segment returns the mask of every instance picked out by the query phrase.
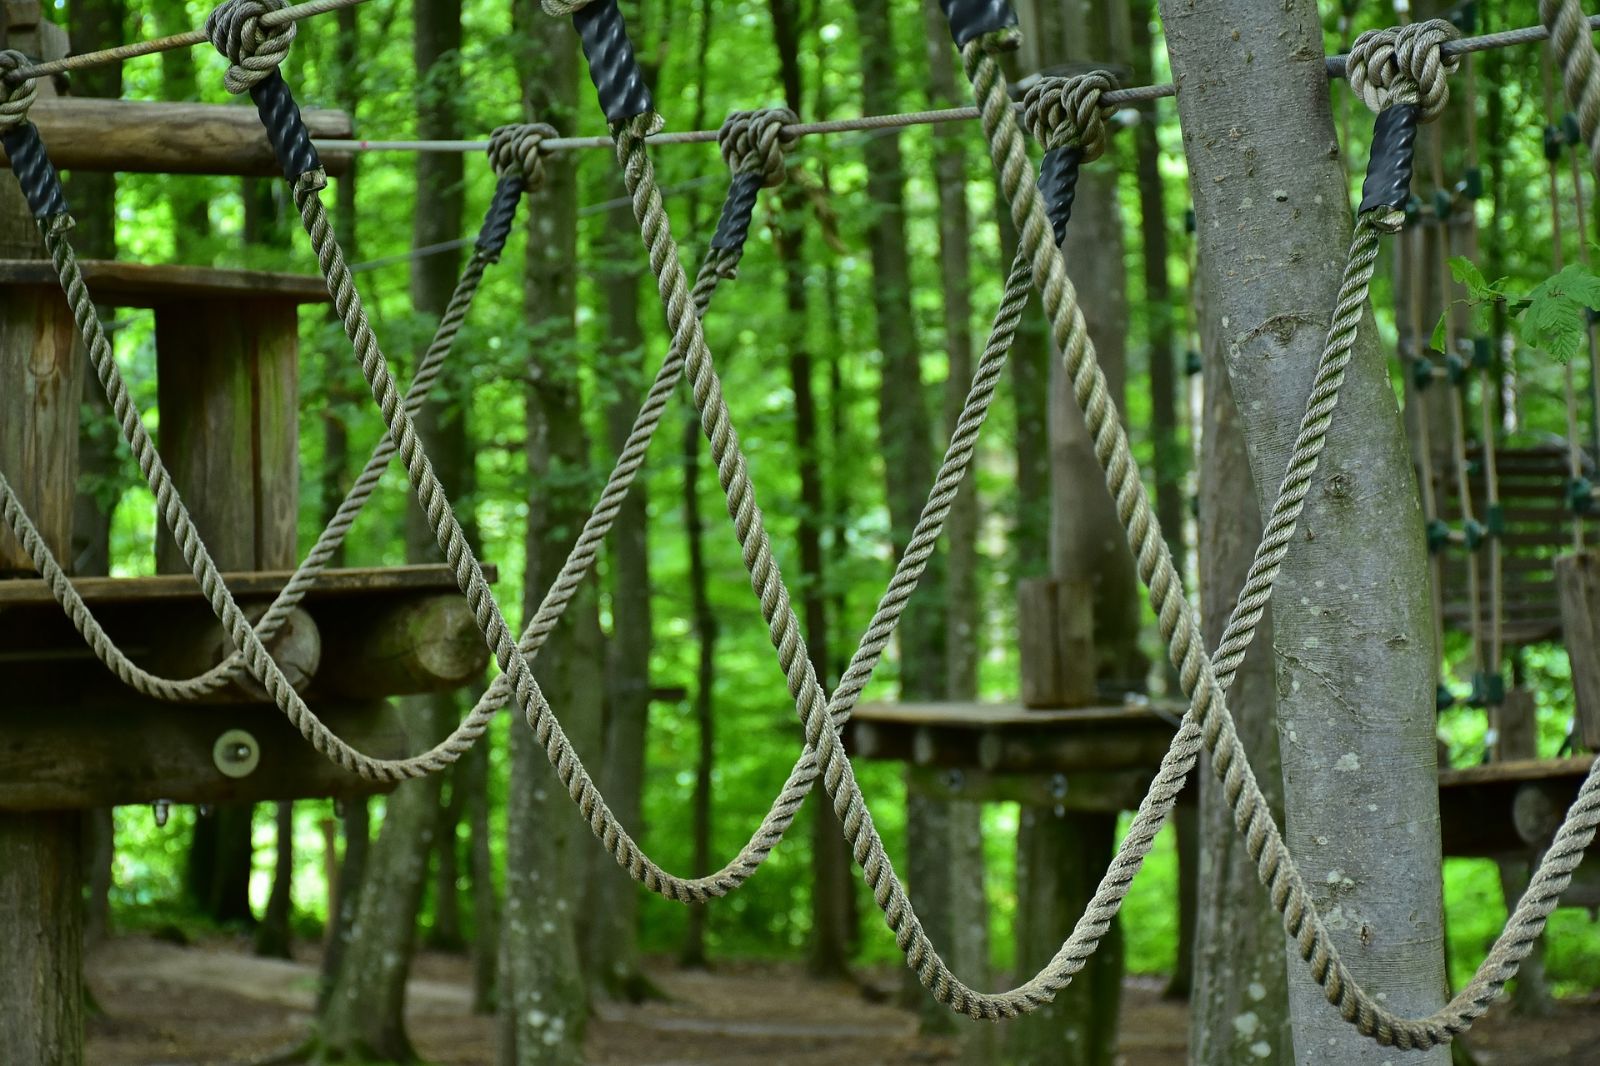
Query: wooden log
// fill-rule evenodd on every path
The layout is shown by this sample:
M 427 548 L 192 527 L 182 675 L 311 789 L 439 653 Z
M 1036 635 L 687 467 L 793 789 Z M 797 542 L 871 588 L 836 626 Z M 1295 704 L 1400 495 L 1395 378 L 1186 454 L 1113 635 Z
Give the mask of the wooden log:
M 189 677 L 200 674 L 227 658 L 234 648 L 216 617 L 196 616 L 164 633 L 158 652 L 150 658 L 151 668 L 164 677 Z M 302 691 L 317 671 L 322 657 L 322 641 L 317 623 L 303 606 L 292 611 L 280 630 L 267 644 L 268 650 L 294 688 Z M 271 703 L 264 687 L 246 673 L 233 683 L 226 692 L 217 695 L 212 702 L 225 703 L 242 702 Z M 242 609 L 253 625 L 266 612 L 267 604 L 252 604 Z
M 187 307 L 198 301 L 224 300 L 233 301 L 273 298 L 300 304 L 331 302 L 324 281 L 319 276 L 265 271 L 242 270 L 172 264 L 155 264 L 83 259 L 78 262 L 95 303 L 119 307 L 156 308 L 175 303 Z M 49 291 L 41 296 L 63 302 L 53 264 L 39 259 L 0 259 L 0 283 L 35 286 Z
M 1576 703 L 1578 736 L 1585 747 L 1592 751 L 1600 749 L 1600 561 L 1594 552 L 1561 556 L 1556 563 L 1564 643 L 1568 651 Z
M 8 705 L 0 714 L 0 732 L 7 740 L 0 748 L 0 811 L 41 811 L 169 801 L 213 804 L 278 800 L 319 796 L 354 797 L 389 789 L 340 769 L 313 749 L 276 708 L 259 706 L 213 706 L 182 708 L 125 695 L 121 700 L 80 707 Z M 317 712 L 358 749 L 384 758 L 404 755 L 407 740 L 384 703 L 356 705 L 320 705 Z M 254 769 L 242 777 L 229 776 L 219 765 L 217 744 L 230 730 L 243 730 L 253 741 L 258 755 Z
M 1013 802 L 1037 808 L 1114 813 L 1138 808 L 1153 775 L 1153 770 L 1052 772 L 1048 773 L 993 773 L 979 769 L 936 770 L 925 767 L 914 767 L 908 774 L 908 787 L 921 794 L 940 800 L 976 802 Z M 1185 790 L 1180 796 L 1180 802 L 1192 802 L 1192 790 Z
M 1088 581 L 1061 581 L 1050 579 L 1032 579 L 1018 582 L 1018 610 L 1021 700 L 1025 706 L 1042 708 L 1083 706 L 1094 702 L 1095 693 L 1092 594 Z
M 1537 706 L 1533 693 L 1525 688 L 1508 690 L 1504 702 L 1490 711 L 1490 719 L 1494 734 L 1494 759 L 1501 761 L 1512 761 L 1532 759 L 1537 757 Z
M 281 177 L 281 172 L 255 109 L 249 106 L 72 98 L 38 100 L 29 111 L 57 167 L 74 170 Z M 349 139 L 353 132 L 349 115 L 338 110 L 308 109 L 301 112 L 314 138 Z M 348 172 L 351 156 L 347 151 L 319 152 L 324 168 L 334 176 Z
M 1011 731 L 989 731 L 980 736 L 976 748 L 977 766 L 991 773 L 1067 771 L 1099 769 L 1144 768 L 1157 766 L 1171 743 L 1171 733 L 1152 730 L 1070 733 L 1041 730 L 1037 732 Z
M 81 818 L 73 811 L 54 810 L 38 814 L 0 813 L 0 943 L 6 944 L 4 965 L 0 967 L 0 1062 L 79 1066 L 83 1058 L 82 897 Z M 84 360 L 63 305 L 41 301 L 35 290 L 0 287 L 0 465 L 36 520 L 55 557 L 70 568 L 72 502 L 76 481 L 80 383 Z M 0 5 L 0 46 L 51 60 L 67 52 L 64 32 L 43 19 L 37 0 L 5 0 Z M 42 239 L 16 181 L 0 182 L 0 256 L 43 258 Z M 33 569 L 8 531 L 0 531 L 0 575 L 19 564 L 29 572 Z M 42 98 L 54 95 L 54 84 L 45 78 L 37 87 Z M 10 730 L 0 730 L 6 741 L 0 748 L 10 748 Z M 52 752 L 41 759 L 59 759 L 61 752 Z M 11 697 L 0 693 L 0 706 Z
M 338 695 L 367 696 L 434 691 L 457 687 L 481 675 L 488 662 L 488 651 L 467 602 L 457 594 L 440 594 L 401 602 L 372 614 L 356 609 L 342 612 L 335 602 L 319 608 L 322 618 L 324 665 L 318 677 L 317 689 Z

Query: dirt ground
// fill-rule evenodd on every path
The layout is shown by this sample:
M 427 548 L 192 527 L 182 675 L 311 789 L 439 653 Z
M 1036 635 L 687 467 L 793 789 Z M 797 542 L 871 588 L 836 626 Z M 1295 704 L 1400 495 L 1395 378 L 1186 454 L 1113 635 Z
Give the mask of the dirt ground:
M 651 974 L 668 998 L 640 1006 L 605 1007 L 591 1025 L 586 1057 L 593 1066 L 931 1066 L 957 1061 L 953 1043 L 917 1037 L 912 1014 L 865 998 L 857 987 L 810 982 L 797 967 L 771 964 L 726 964 L 711 972 L 681 972 L 665 964 L 652 967 Z M 218 941 L 187 947 L 128 936 L 102 945 L 88 961 L 89 984 L 104 1014 L 89 1021 L 87 1059 L 91 1066 L 180 1066 L 248 1063 L 291 1045 L 307 1031 L 317 969 L 310 950 L 294 961 L 254 959 L 244 941 Z M 491 1022 L 470 1013 L 470 973 L 464 958 L 425 953 L 418 961 L 408 992 L 408 1026 L 423 1058 L 440 1066 L 489 1066 L 494 1062 Z M 1503 1008 L 1473 1033 L 1480 1066 L 1594 1066 L 1600 1059 L 1600 997 L 1585 1003 L 1562 1003 L 1558 1018 L 1536 1022 L 1511 1018 Z M 1126 989 L 1122 1022 L 1123 1066 L 1181 1066 L 1185 1059 L 1186 1015 L 1184 1007 L 1160 1001 L 1158 983 L 1133 978 Z M 893 987 L 896 976 L 887 972 L 876 976 L 883 988 Z

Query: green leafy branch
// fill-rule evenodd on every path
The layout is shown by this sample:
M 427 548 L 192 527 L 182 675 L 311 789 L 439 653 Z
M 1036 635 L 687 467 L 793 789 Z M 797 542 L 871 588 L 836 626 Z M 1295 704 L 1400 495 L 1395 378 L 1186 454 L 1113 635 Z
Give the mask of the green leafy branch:
M 1509 289 L 1508 277 L 1489 282 L 1472 262 L 1462 256 L 1449 259 L 1452 277 L 1469 291 L 1464 303 L 1472 309 L 1474 332 L 1488 333 L 1490 310 L 1499 302 L 1516 323 L 1521 344 L 1544 351 L 1564 364 L 1576 356 L 1587 339 L 1590 308 L 1600 309 L 1600 277 L 1587 264 L 1570 264 L 1523 295 Z M 1444 352 L 1447 309 L 1441 316 L 1431 336 L 1433 349 Z

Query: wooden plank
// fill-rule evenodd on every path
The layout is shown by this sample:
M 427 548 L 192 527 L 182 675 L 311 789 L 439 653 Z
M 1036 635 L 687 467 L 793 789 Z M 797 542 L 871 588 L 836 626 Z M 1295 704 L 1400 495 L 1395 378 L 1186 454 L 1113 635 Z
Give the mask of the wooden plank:
M 851 718 L 881 724 L 922 725 L 979 731 L 1014 726 L 1025 729 L 1057 726 L 1065 728 L 1096 725 L 1147 725 L 1160 723 L 1171 732 L 1171 722 L 1183 714 L 1187 706 L 1171 701 L 1157 701 L 1071 708 L 1043 709 L 1029 708 L 1019 703 L 975 702 L 875 702 L 860 705 Z
M 249 106 L 73 98 L 39 99 L 30 110 L 30 119 L 38 126 L 55 164 L 61 169 L 76 170 L 282 177 L 256 110 Z M 342 111 L 311 108 L 301 113 L 313 138 L 348 139 L 354 134 L 350 117 Z M 319 153 L 325 170 L 335 176 L 347 173 L 352 153 L 332 151 Z M 10 165 L 0 149 L 0 162 Z
M 1578 733 L 1583 745 L 1590 750 L 1600 749 L 1600 557 L 1592 552 L 1565 556 L 1557 561 L 1557 568 L 1563 638 L 1569 657 L 1576 707 Z
M 167 264 L 136 263 L 111 260 L 80 260 L 87 286 L 98 304 L 122 307 L 155 308 L 170 304 L 188 305 L 197 300 L 205 301 L 274 298 L 294 304 L 321 304 L 331 300 L 321 276 Z M 55 293 L 55 297 L 32 291 L 27 296 L 29 300 L 60 299 L 58 279 L 51 262 L 25 259 L 0 259 L 0 285 L 37 287 Z
M 447 566 L 430 564 L 391 567 L 330 569 L 324 572 L 307 595 L 307 600 L 384 594 L 454 590 L 458 587 L 453 573 Z M 90 606 L 114 604 L 144 604 L 161 601 L 188 600 L 205 603 L 193 578 L 185 574 L 126 578 L 87 577 L 75 579 L 73 585 Z M 293 574 L 290 570 L 278 569 L 262 571 L 224 571 L 222 578 L 240 601 L 274 598 Z M 37 578 L 0 582 L 0 608 L 48 607 L 60 612 L 45 582 Z M 492 583 L 498 579 L 496 567 L 484 566 L 485 578 Z
M 1154 768 L 1117 771 L 1084 770 L 1058 773 L 992 773 L 979 769 L 937 770 L 914 767 L 907 775 L 908 789 L 938 800 L 974 802 L 1013 802 L 1036 808 L 1113 813 L 1136 809 L 1142 800 L 1154 775 Z M 1180 795 L 1180 803 L 1192 802 L 1196 795 L 1195 789 L 1185 789 Z
M 389 789 L 341 770 L 314 749 L 275 708 L 246 706 L 215 707 L 205 714 L 186 714 L 165 703 L 131 699 L 89 707 L 23 707 L 10 700 L 0 709 L 0 732 L 7 740 L 0 748 L 0 810 L 27 811 L 148 803 L 161 799 L 184 803 L 227 803 L 330 796 L 359 796 Z M 318 708 L 333 728 L 362 751 L 384 757 L 396 757 L 407 751 L 403 729 L 385 705 L 376 703 L 356 706 Z M 258 767 L 245 778 L 229 777 L 217 768 L 213 751 L 220 736 L 231 729 L 243 729 L 255 739 L 260 752 Z

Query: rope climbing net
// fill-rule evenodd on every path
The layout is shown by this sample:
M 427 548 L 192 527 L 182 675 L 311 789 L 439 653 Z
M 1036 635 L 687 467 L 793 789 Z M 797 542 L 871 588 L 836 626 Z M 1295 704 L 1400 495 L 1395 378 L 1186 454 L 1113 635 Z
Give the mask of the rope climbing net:
M 542 181 L 544 157 L 560 142 L 549 125 L 502 127 L 488 143 L 497 189 L 461 281 L 408 389 L 403 395 L 373 331 L 321 199 L 326 177 L 280 69 L 301 17 L 352 1 L 326 0 L 289 9 L 282 0 L 227 0 L 210 15 L 203 35 L 229 59 L 226 88 L 255 100 L 350 344 L 388 431 L 314 548 L 266 614 L 253 626 L 219 575 L 128 392 L 69 240 L 73 220 L 37 129 L 27 119 L 35 77 L 52 70 L 0 52 L 0 133 L 116 420 L 174 540 L 235 649 L 222 664 L 193 678 L 161 678 L 134 665 L 100 627 L 0 472 L 0 512 L 93 652 L 130 687 L 167 700 L 198 700 L 247 673 L 318 750 L 342 767 L 373 780 L 394 781 L 434 772 L 461 758 L 508 702 L 521 711 L 571 798 L 616 862 L 653 892 L 688 903 L 729 894 L 761 866 L 820 777 L 867 884 L 911 970 L 942 1004 L 976 1019 L 1014 1018 L 1047 1004 L 1083 967 L 1112 922 L 1202 751 L 1207 753 L 1273 905 L 1311 974 L 1343 1017 L 1369 1038 L 1404 1049 L 1437 1046 L 1468 1030 L 1515 974 L 1600 824 L 1600 762 L 1591 772 L 1508 924 L 1473 980 L 1443 1008 L 1423 1018 L 1398 1017 L 1355 981 L 1340 956 L 1241 748 L 1226 695 L 1271 598 L 1333 422 L 1383 237 L 1402 226 L 1417 127 L 1442 109 L 1460 45 L 1447 23 L 1427 22 L 1362 35 L 1340 67 L 1377 116 L 1372 154 L 1342 282 L 1295 443 L 1252 565 L 1215 655 L 1206 654 L 1060 253 L 1079 167 L 1104 151 L 1106 114 L 1122 100 L 1104 75 L 1042 80 L 1023 99 L 1020 119 L 996 56 L 1018 43 L 1015 17 L 1004 0 L 941 0 L 1020 245 L 953 435 L 912 537 L 837 689 L 827 694 L 813 672 L 700 319 L 719 284 L 735 275 L 760 189 L 780 182 L 800 123 L 787 111 L 736 112 L 716 135 L 733 176 L 711 246 L 692 286 L 683 267 L 646 144 L 661 125 L 615 0 L 542 0 L 547 14 L 572 18 L 586 54 L 672 338 L 606 485 L 558 575 L 520 639 L 509 628 L 417 434 L 414 417 L 451 348 L 487 267 L 500 256 L 522 194 Z M 1043 969 L 1015 988 L 992 994 L 969 988 L 949 970 L 926 934 L 877 832 L 839 733 L 876 666 L 931 555 L 969 463 L 1030 290 L 1037 289 L 1189 708 L 1121 846 L 1074 930 Z M 805 736 L 804 750 L 761 824 L 735 858 L 711 876 L 681 879 L 656 865 L 611 813 L 538 685 L 531 664 L 588 570 L 638 471 L 673 390 L 686 377 L 747 569 Z M 356 751 L 315 716 L 265 646 L 327 564 L 392 456 L 397 455 L 501 674 L 448 738 L 419 756 L 385 761 Z M 1594 163 L 1600 166 L 1600 70 L 1578 0 L 1541 0 L 1542 30 L 1495 36 L 1499 44 L 1550 37 Z M 1046 148 L 1036 181 L 1022 125 Z

